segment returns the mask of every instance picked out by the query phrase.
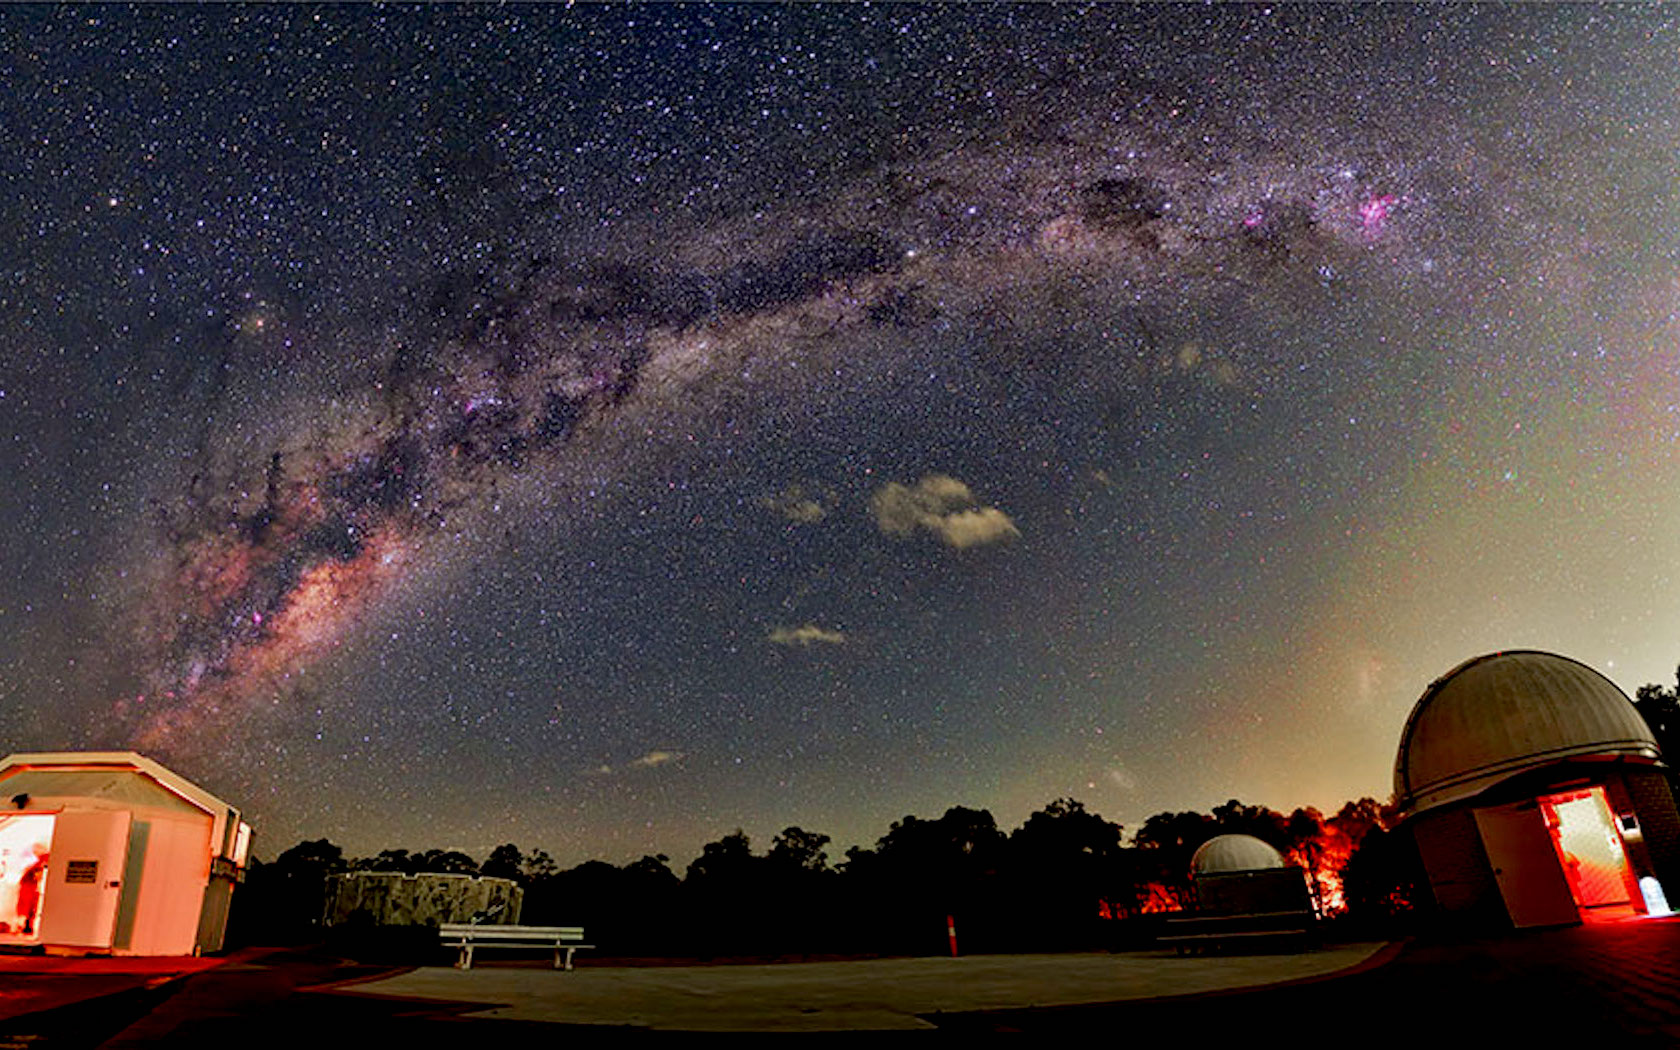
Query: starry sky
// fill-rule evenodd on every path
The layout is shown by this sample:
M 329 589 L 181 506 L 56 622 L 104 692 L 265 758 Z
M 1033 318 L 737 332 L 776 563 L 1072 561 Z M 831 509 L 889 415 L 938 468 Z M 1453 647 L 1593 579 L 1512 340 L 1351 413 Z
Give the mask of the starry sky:
M 564 863 L 666 852 L 679 864 L 736 826 L 759 842 L 792 823 L 866 846 L 903 815 L 986 806 L 1006 829 L 1061 795 L 1135 828 L 1151 813 L 1241 800 L 1283 809 L 1386 794 L 1402 722 L 1427 682 L 1467 657 L 1503 647 L 1551 648 L 1596 666 L 1630 692 L 1680 664 L 1680 13 L 1668 7 L 924 6 L 6 7 L 0 31 L 0 737 L 6 751 L 135 747 L 245 809 L 264 855 L 324 835 L 348 849 L 542 847 Z

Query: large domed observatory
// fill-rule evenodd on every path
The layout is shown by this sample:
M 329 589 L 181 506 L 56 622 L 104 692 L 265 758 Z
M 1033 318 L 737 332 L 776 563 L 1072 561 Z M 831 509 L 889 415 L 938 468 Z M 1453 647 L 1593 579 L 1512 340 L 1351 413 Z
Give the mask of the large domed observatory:
M 1529 927 L 1624 917 L 1663 910 L 1662 891 L 1680 891 L 1680 820 L 1655 738 L 1627 696 L 1605 676 L 1580 662 L 1551 653 L 1525 650 L 1492 653 L 1466 661 L 1430 685 L 1416 704 L 1402 733 L 1395 771 L 1395 791 L 1404 824 L 1416 842 L 1434 898 L 1442 912 L 1489 925 Z

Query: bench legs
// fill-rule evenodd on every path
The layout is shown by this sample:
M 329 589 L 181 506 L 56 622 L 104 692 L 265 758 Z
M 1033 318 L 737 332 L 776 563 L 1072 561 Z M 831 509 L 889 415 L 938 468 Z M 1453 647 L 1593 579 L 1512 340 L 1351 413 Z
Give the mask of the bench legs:
M 573 954 L 580 947 L 593 947 L 589 945 L 571 945 L 555 944 L 554 968 L 558 970 L 573 971 Z M 470 942 L 459 945 L 459 955 L 454 968 L 467 970 L 472 968 L 474 945 Z M 542 945 L 512 945 L 512 947 L 538 947 Z M 497 947 L 495 943 L 486 946 Z

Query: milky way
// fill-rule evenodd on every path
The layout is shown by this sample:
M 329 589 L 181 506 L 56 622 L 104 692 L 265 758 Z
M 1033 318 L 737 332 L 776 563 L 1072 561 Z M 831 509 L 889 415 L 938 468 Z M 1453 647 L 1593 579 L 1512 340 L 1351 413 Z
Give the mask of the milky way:
M 680 9 L 132 13 L 7 15 L 9 83 L 26 84 L 5 231 L 28 249 L 0 292 L 12 475 L 24 478 L 4 618 L 12 733 L 32 746 L 135 746 L 225 780 L 286 833 L 432 834 L 476 848 L 517 835 L 561 851 L 683 849 L 727 826 L 810 821 L 846 837 L 906 808 L 968 802 L 1015 812 L 1065 794 L 1135 823 L 1146 809 L 1244 799 L 1283 808 L 1380 788 L 1398 720 L 1423 683 L 1481 646 L 1540 645 L 1649 677 L 1673 659 L 1679 612 L 1639 570 L 1676 552 L 1659 522 L 1677 427 L 1674 28 L 1656 12 L 1277 9 Z M 420 770 L 468 770 L 492 801 L 471 807 Z M 327 799 L 307 814 L 296 784 L 302 770 L 329 770 Z M 116 63 L 121 100 L 74 72 Z
M 249 464 L 232 478 L 197 476 L 170 531 L 178 560 L 161 603 L 151 692 L 123 708 L 144 713 L 137 740 L 161 747 L 266 697 L 267 687 L 327 644 L 403 573 L 424 570 L 410 560 L 429 536 L 507 475 L 547 469 L 554 450 L 613 416 L 648 383 L 655 399 L 681 400 L 691 388 L 723 381 L 765 325 L 823 335 L 829 354 L 856 328 L 897 329 L 905 340 L 929 325 L 976 324 L 972 304 L 1017 287 L 1084 277 L 1083 296 L 1132 295 L 1142 336 L 1166 286 L 1194 274 L 1218 295 L 1240 287 L 1271 295 L 1281 272 L 1333 281 L 1336 269 L 1369 263 L 1440 280 L 1458 261 L 1426 255 L 1429 247 L 1461 250 L 1432 228 L 1435 193 L 1452 192 L 1456 206 L 1488 212 L 1487 189 L 1472 182 L 1443 189 L 1404 164 L 1373 170 L 1346 153 L 1280 154 L 1262 147 L 1232 165 L 1217 162 L 1227 152 L 1207 143 L 1145 146 L 1152 136 L 1120 123 L 1046 148 L 946 153 L 914 170 L 870 173 L 821 209 L 763 216 L 753 231 L 698 234 L 649 268 L 616 257 L 559 266 L 538 257 L 517 283 L 454 302 L 439 288 L 437 309 L 460 320 L 458 335 L 429 352 L 399 346 L 379 380 L 373 409 L 327 449 L 272 453 L 260 472 Z M 696 254 L 739 259 L 720 270 L 687 268 Z

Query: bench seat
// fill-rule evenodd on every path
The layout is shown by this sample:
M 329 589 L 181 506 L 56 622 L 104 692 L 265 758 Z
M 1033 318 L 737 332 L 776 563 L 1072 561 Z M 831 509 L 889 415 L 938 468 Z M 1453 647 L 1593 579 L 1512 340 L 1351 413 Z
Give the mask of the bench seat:
M 1195 914 L 1171 917 L 1165 921 L 1161 934 L 1156 939 L 1157 944 L 1174 946 L 1180 953 L 1201 949 L 1218 950 L 1228 943 L 1239 942 L 1252 943 L 1259 940 L 1308 941 L 1315 935 L 1316 917 L 1313 912 L 1291 910 L 1245 914 Z
M 445 946 L 460 949 L 456 968 L 471 969 L 475 948 L 553 948 L 555 952 L 555 969 L 573 970 L 573 954 L 578 950 L 596 947 L 584 942 L 584 929 L 578 926 L 550 927 L 503 925 L 444 924 L 439 927 L 440 942 Z

